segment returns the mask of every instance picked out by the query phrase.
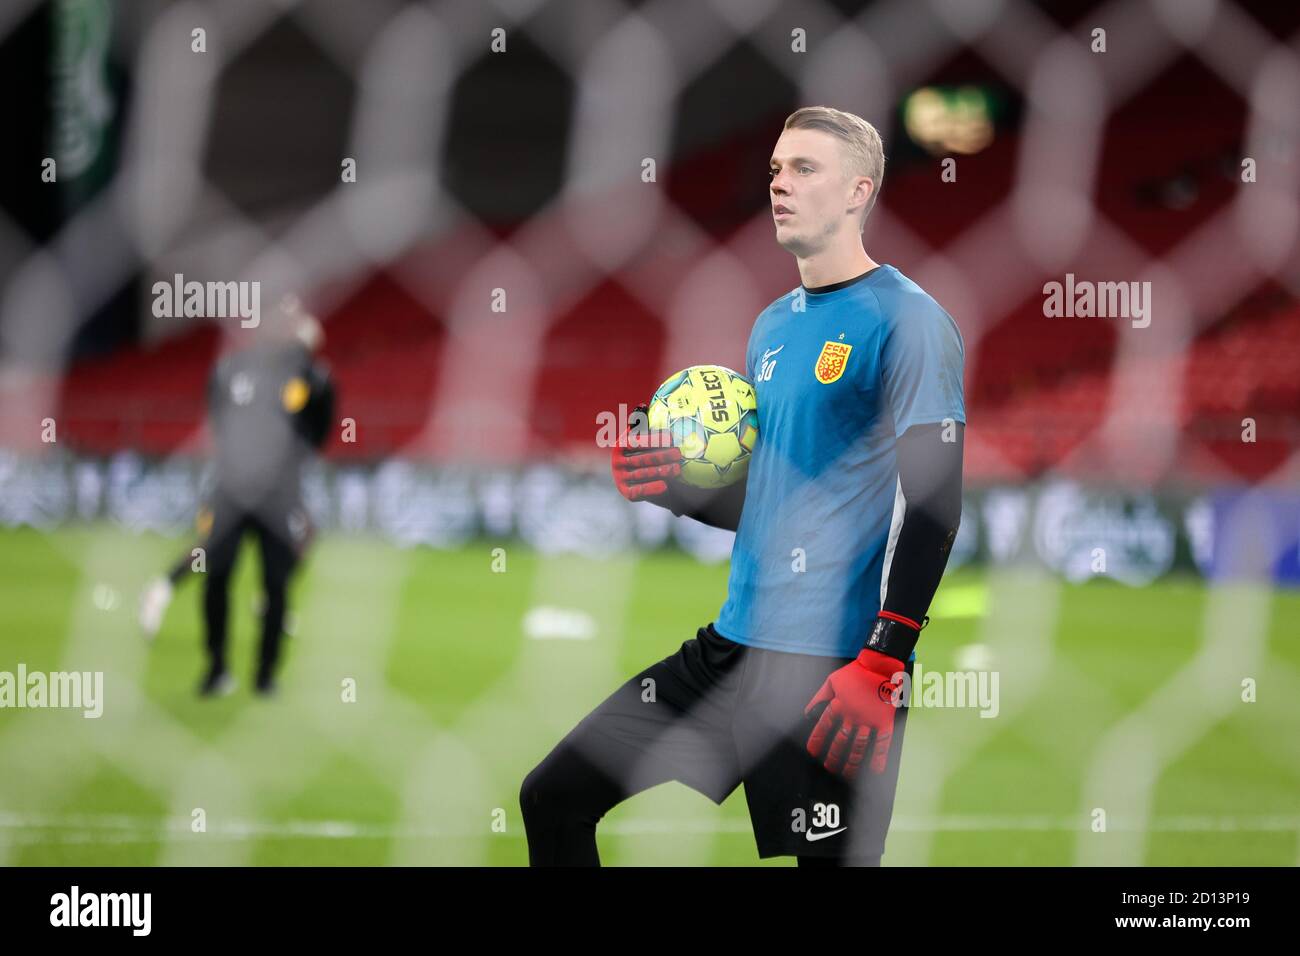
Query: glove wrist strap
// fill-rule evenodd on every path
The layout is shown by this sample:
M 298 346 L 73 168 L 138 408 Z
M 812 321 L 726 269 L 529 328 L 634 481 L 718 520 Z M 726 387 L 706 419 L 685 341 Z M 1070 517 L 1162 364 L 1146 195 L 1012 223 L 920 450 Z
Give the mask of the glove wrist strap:
M 864 645 L 863 649 L 873 651 L 906 662 L 914 650 L 920 636 L 920 629 L 903 622 L 892 615 L 887 617 L 883 611 L 876 620 L 870 635 Z

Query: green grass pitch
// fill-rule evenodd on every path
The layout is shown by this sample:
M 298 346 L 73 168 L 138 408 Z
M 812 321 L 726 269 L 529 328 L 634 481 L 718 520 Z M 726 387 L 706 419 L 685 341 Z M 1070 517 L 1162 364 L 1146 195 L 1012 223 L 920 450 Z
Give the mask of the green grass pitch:
M 704 566 L 673 552 L 594 558 L 540 555 L 515 542 L 480 542 L 455 551 L 401 550 L 373 539 L 322 538 L 295 584 L 281 695 L 261 701 L 248 692 L 256 640 L 257 558 L 250 545 L 243 555 L 231 606 L 233 664 L 241 687 L 231 698 L 201 702 L 193 693 L 202 668 L 199 579 L 180 588 L 156 643 L 146 646 L 134 624 L 139 587 L 179 553 L 184 541 L 89 525 L 48 533 L 0 531 L 0 669 L 104 671 L 104 714 L 97 721 L 72 710 L 0 710 L 0 865 L 231 864 L 524 864 L 527 858 L 517 799 L 521 778 L 579 718 L 637 669 L 672 652 L 716 614 L 726 594 L 726 565 Z M 1000 674 L 999 714 L 990 720 L 974 709 L 913 709 L 885 865 L 1247 865 L 1296 865 L 1300 856 L 1300 593 L 1244 587 L 1214 589 L 1185 578 L 1135 590 L 1104 580 L 1071 586 L 1030 570 L 957 570 L 944 583 L 918 656 L 927 669 L 955 668 L 977 655 Z M 679 784 L 666 784 L 616 807 L 601 825 L 600 848 L 606 864 L 749 865 L 757 863 L 741 789 L 720 808 Z M 537 638 L 524 621 L 568 622 L 570 633 Z M 492 570 L 497 547 L 504 549 L 505 572 Z M 1253 681 L 1254 702 L 1243 701 L 1243 681 Z M 1097 808 L 1105 812 L 1105 832 L 1094 831 Z

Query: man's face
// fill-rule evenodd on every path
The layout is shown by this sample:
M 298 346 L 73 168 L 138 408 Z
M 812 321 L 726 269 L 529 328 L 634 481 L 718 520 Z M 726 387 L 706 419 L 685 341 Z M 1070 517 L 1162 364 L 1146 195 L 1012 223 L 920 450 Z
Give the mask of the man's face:
M 839 140 L 831 134 L 816 129 L 789 129 L 782 132 L 770 160 L 770 194 L 778 244 L 796 256 L 808 257 L 826 248 L 840 235 L 860 235 L 861 203 L 875 187 L 867 177 L 850 175 L 845 166 L 844 150 Z

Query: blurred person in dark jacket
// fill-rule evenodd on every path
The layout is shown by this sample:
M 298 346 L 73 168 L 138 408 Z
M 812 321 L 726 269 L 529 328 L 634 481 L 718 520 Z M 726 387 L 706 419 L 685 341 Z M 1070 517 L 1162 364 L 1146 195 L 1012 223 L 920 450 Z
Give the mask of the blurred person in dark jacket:
M 209 421 L 216 450 L 214 489 L 197 516 L 207 574 L 204 608 L 208 667 L 198 690 L 202 696 L 224 695 L 235 689 L 227 659 L 229 589 L 240 545 L 247 531 L 255 534 L 260 548 L 264 594 L 260 653 L 253 686 L 260 695 L 273 693 L 285 621 L 288 584 L 312 537 L 313 529 L 301 496 L 302 468 L 325 442 L 333 415 L 335 394 L 328 367 L 315 357 L 324 339 L 321 325 L 293 296 L 286 296 L 252 346 L 221 358 L 208 382 Z M 140 621 L 147 638 L 156 634 L 174 589 L 195 567 L 188 552 L 174 565 L 168 576 L 151 582 L 142 596 Z

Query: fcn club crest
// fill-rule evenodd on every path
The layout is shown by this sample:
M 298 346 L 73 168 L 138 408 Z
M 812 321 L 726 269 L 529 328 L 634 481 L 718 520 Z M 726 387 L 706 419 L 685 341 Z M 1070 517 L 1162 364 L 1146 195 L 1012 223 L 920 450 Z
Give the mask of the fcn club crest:
M 851 351 L 853 346 L 840 342 L 826 341 L 815 365 L 815 375 L 818 381 L 824 384 L 835 383 L 843 374 Z

